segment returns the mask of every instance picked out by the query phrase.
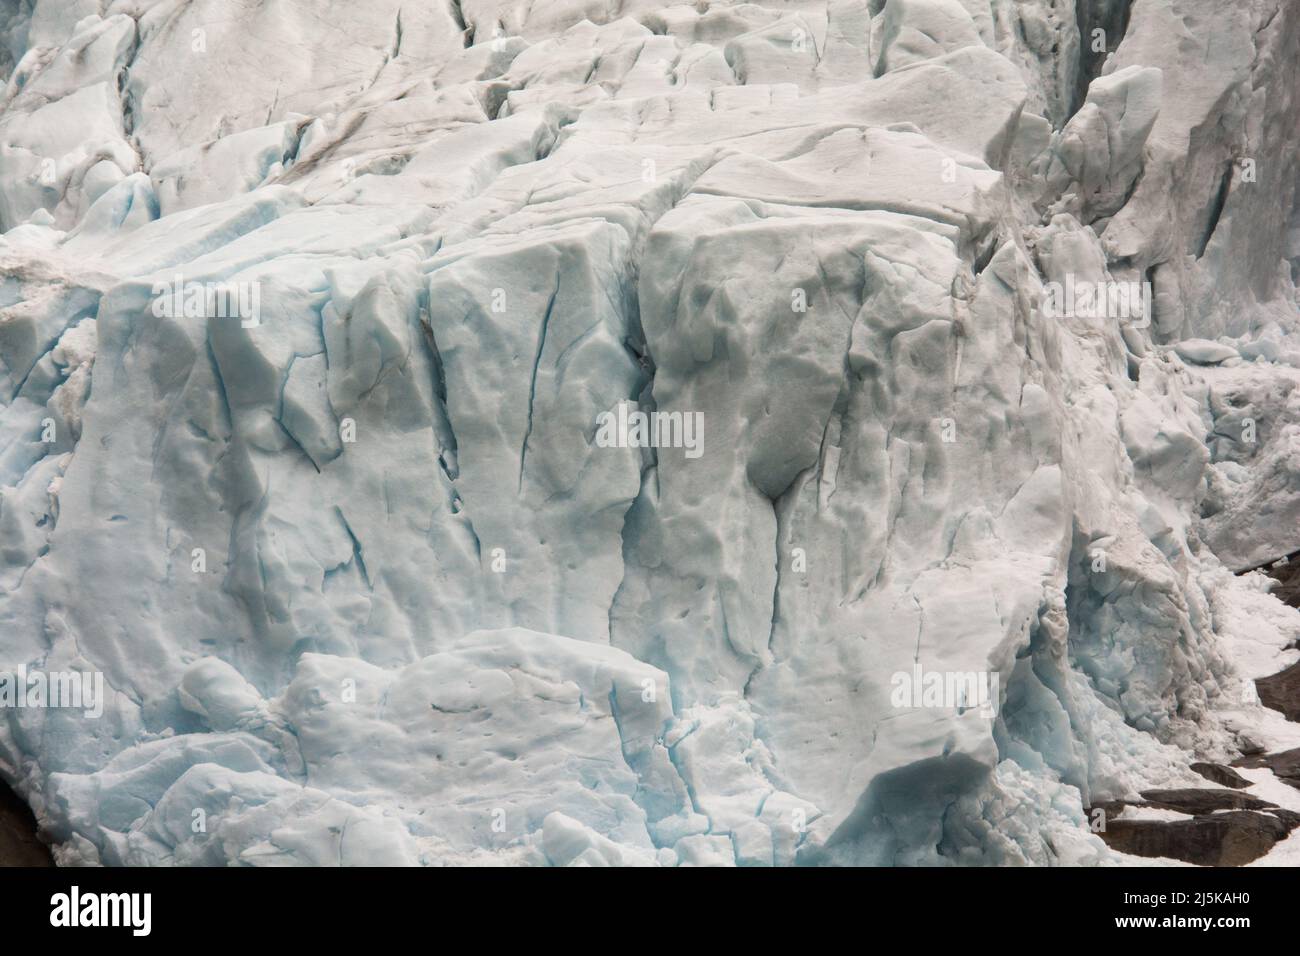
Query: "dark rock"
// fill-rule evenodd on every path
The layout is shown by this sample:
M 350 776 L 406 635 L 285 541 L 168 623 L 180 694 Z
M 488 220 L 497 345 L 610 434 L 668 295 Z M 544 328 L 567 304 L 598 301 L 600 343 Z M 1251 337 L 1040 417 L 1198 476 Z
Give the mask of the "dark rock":
M 1190 765 L 1191 769 L 1212 782 L 1235 789 L 1246 789 L 1252 783 L 1228 767 L 1206 762 L 1195 762 Z
M 1101 810 L 1104 818 L 1108 820 L 1119 816 L 1125 807 L 1131 805 L 1123 801 L 1104 801 L 1094 803 L 1089 807 L 1085 807 L 1085 813 L 1090 820 L 1092 819 L 1094 814 L 1097 810 Z
M 1233 766 L 1255 769 L 1268 767 L 1280 780 L 1300 790 L 1300 748 L 1292 750 L 1257 756 L 1243 757 L 1233 762 Z
M 1266 706 L 1283 713 L 1289 720 L 1300 721 L 1300 661 L 1277 674 L 1255 680 L 1260 701 Z M 1295 565 L 1300 568 L 1300 561 Z
M 1288 563 L 1280 563 L 1273 567 L 1264 569 L 1264 573 L 1281 583 L 1270 592 L 1289 606 L 1300 608 L 1300 559 L 1300 553 L 1296 553 Z
M 1231 811 L 1197 816 L 1179 821 L 1112 820 L 1100 835 L 1109 847 L 1136 856 L 1170 858 L 1205 866 L 1241 866 L 1265 855 L 1276 843 L 1285 838 L 1300 822 L 1281 819 L 1274 814 L 1245 811 Z
M 1262 810 L 1276 807 L 1272 803 L 1231 790 L 1186 788 L 1188 789 L 1152 790 L 1142 791 L 1143 802 L 1132 804 L 1136 806 L 1147 806 L 1176 811 L 1192 815 L 1205 814 L 1223 810 Z
M 1294 829 L 1300 825 L 1300 812 L 1279 808 L 1274 808 L 1267 811 L 1275 816 L 1291 829 Z
M 4 783 L 0 781 L 0 867 L 48 867 L 54 865 L 48 848 L 37 836 L 37 822 L 29 807 Z

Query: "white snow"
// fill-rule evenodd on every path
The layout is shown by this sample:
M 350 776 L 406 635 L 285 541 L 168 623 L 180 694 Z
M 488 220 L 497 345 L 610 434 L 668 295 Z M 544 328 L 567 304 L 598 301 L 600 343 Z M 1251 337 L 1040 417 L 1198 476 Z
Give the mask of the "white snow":
M 1242 683 L 1296 661 L 1300 618 L 1239 570 L 1300 548 L 1300 375 L 1294 163 L 1300 7 L 1277 0 L 1146 0 L 1104 21 L 1104 54 L 1063 5 L 1043 0 L 841 0 L 356 3 L 247 0 L 231 18 L 223 0 L 42 0 L 6 33 L 10 74 L 0 120 L 0 667 L 101 671 L 109 696 L 102 719 L 50 708 L 0 712 L 0 773 L 29 799 L 64 863 L 778 865 L 797 863 L 1129 864 L 1090 832 L 1082 807 L 1158 785 L 1196 785 L 1191 759 L 1230 760 L 1244 744 L 1296 746 L 1298 727 L 1245 697 Z M 895 708 L 890 679 L 915 667 L 999 687 L 994 716 L 961 703 Z M 699 448 L 595 441 L 600 416 L 626 407 L 703 422 Z M 1105 289 L 1151 282 L 1152 324 L 1088 309 L 1048 315 L 1048 284 Z M 160 313 L 158 296 L 214 288 L 256 290 L 258 318 Z

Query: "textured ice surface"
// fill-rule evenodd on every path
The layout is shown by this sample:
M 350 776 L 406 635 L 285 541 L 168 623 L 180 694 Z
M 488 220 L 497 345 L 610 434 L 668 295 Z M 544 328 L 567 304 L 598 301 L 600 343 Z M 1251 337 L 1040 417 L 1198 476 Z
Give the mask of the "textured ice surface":
M 104 674 L 104 716 L 44 706 L 0 712 L 0 773 L 30 800 L 64 863 L 711 865 L 1113 863 L 1082 807 L 1193 777 L 1186 762 L 1285 736 L 1243 692 L 1243 679 L 1284 667 L 1300 622 L 1252 577 L 1228 574 L 1300 549 L 1300 204 L 1294 159 L 1300 133 L 1300 7 L 1282 0 L 917 0 L 277 2 L 252 0 L 5 0 L 0 15 L 7 83 L 0 124 L 0 668 Z M 602 414 L 701 421 L 699 450 L 596 441 Z M 993 698 L 898 706 L 896 676 L 975 674 Z M 1143 288 L 1150 320 L 1089 308 L 1074 290 Z M 1044 307 L 1056 289 L 1072 290 L 1066 312 Z

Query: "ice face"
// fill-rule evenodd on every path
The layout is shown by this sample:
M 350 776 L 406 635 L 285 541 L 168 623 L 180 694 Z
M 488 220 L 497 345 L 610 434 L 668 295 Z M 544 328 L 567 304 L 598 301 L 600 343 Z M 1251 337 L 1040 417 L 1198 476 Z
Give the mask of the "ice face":
M 29 799 L 64 863 L 707 865 L 1107 863 L 1082 808 L 1147 785 L 1186 782 L 1192 756 L 1224 757 L 1263 734 L 1233 660 L 1251 647 L 1250 677 L 1297 635 L 1300 619 L 1236 571 L 1298 549 L 1296 252 L 1300 8 L 1275 0 L 1068 4 L 982 0 L 804 0 L 798 3 L 510 2 L 249 4 L 239 19 L 217 16 L 218 0 L 42 0 L 0 22 L 10 70 L 0 132 L 0 671 L 103 675 L 103 714 L 37 704 L 0 712 L 0 773 Z

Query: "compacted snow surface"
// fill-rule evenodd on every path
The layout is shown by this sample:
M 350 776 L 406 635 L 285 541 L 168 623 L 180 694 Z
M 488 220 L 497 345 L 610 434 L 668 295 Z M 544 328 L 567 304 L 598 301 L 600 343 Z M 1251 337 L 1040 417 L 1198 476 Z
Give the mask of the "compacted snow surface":
M 1300 549 L 1300 202 L 1300 4 L 1282 0 L 576 0 L 5 0 L 0 6 L 6 85 L 0 119 L 0 672 L 26 676 L 0 714 L 0 776 L 29 800 L 61 864 L 1110 864 L 1127 862 L 1095 834 L 1084 808 L 1152 786 L 1205 786 L 1187 764 L 1296 745 L 1295 726 L 1257 704 L 1249 680 L 1293 664 L 1300 621 L 1250 568 Z M 32 699 L 32 674 L 103 680 L 97 708 Z

